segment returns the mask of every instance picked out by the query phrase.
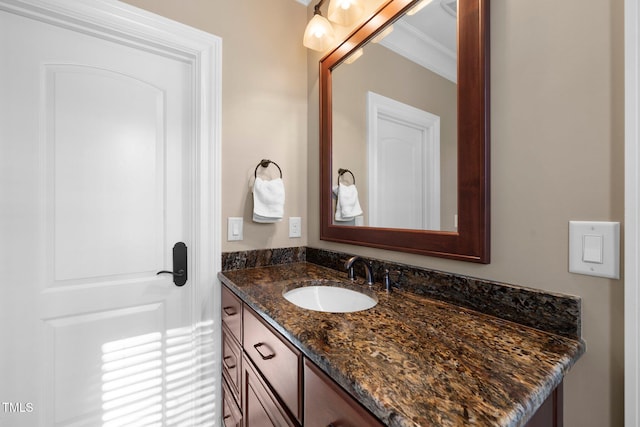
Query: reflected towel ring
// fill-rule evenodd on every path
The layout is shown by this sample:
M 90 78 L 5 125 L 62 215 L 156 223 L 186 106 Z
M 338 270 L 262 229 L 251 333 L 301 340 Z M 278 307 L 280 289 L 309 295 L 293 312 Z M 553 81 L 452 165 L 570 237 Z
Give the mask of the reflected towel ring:
M 356 183 L 355 177 L 353 173 L 349 170 L 347 169 L 342 168 L 338 169 L 338 182 L 342 176 L 343 175 L 346 173 L 347 173 L 351 174 L 353 181 L 353 185 L 357 184 Z
M 264 167 L 262 168 L 267 168 L 271 162 L 273 164 L 278 168 L 280 174 L 280 178 L 282 178 L 282 171 L 278 164 L 271 160 L 267 159 L 262 159 L 258 165 L 256 167 L 254 173 L 254 178 L 257 178 L 257 171 L 260 166 Z

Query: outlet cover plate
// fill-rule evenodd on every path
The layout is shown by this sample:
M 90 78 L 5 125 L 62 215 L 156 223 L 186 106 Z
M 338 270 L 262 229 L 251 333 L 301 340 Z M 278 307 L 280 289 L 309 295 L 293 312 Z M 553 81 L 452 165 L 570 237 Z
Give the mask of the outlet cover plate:
M 301 237 L 302 233 L 301 228 L 301 217 L 290 217 L 289 220 L 289 237 L 292 238 L 297 238 Z

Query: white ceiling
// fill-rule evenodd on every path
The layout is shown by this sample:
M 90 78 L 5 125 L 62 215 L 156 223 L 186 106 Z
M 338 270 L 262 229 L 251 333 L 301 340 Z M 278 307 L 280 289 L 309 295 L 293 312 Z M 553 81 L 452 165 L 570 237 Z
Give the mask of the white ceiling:
M 455 4 L 455 0 L 434 0 L 417 13 L 411 16 L 406 15 L 394 24 L 394 31 L 379 43 L 410 60 L 454 82 L 457 82 L 457 31 L 456 18 L 451 11 L 447 10 L 447 6 L 451 3 Z

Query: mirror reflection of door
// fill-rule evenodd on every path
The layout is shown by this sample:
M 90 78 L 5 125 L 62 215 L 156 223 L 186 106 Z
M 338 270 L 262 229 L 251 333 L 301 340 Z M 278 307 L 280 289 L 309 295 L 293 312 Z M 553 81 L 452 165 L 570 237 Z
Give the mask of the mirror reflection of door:
M 402 17 L 384 32 L 385 37 L 376 37 L 362 48 L 362 56 L 348 59 L 332 70 L 332 185 L 337 184 L 338 168 L 347 168 L 355 174 L 361 205 L 363 209 L 362 226 L 424 230 L 456 231 L 457 201 L 457 106 L 456 13 L 444 7 L 455 3 L 434 0 L 416 14 Z M 412 164 L 399 160 L 392 168 L 396 173 L 374 183 L 370 178 L 376 175 L 368 159 L 367 98 L 371 91 L 415 108 L 439 116 L 440 122 L 439 202 L 430 201 L 426 189 L 434 184 L 418 179 L 421 173 L 427 180 L 434 170 L 432 166 L 419 172 L 418 158 L 411 154 Z M 385 204 L 385 200 L 394 200 L 396 211 L 390 218 L 382 219 L 379 207 Z M 393 181 L 400 178 L 400 174 L 405 174 L 404 182 L 411 181 L 413 188 L 409 191 L 406 185 L 400 186 Z M 409 130 L 393 122 L 386 122 L 386 129 Z M 397 146 L 389 155 L 400 156 Z M 410 192 L 401 196 L 398 192 L 398 188 Z M 389 197 L 378 194 L 378 190 L 388 192 Z M 337 225 L 360 225 L 353 223 L 333 223 Z M 404 140 L 407 135 L 395 135 Z M 385 184 L 391 187 L 388 191 L 384 189 Z M 440 204 L 436 214 L 432 212 Z M 414 174 L 409 177 L 410 168 Z
M 368 107 L 368 121 L 367 144 L 369 172 L 368 225 L 374 227 L 440 230 L 440 120 L 438 116 L 369 91 L 367 99 Z

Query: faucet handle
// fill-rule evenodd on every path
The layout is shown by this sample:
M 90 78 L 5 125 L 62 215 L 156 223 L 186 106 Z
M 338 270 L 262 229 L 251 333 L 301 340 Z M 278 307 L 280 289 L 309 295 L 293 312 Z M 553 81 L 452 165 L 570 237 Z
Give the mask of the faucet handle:
M 390 270 L 386 268 L 385 268 L 383 277 L 383 281 L 386 291 L 389 292 L 391 291 L 393 287 L 395 287 L 399 288 L 399 282 L 402 275 L 402 271 L 399 271 L 397 281 L 392 280 L 390 277 Z

